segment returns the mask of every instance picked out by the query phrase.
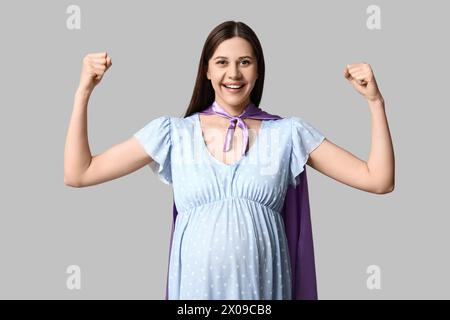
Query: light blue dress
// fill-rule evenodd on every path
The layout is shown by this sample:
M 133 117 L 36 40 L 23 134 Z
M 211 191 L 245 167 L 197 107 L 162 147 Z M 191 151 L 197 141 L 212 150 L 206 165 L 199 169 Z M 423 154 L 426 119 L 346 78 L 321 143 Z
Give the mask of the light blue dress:
M 254 299 L 260 300 L 291 299 L 291 267 L 283 220 L 281 214 L 288 185 L 296 185 L 309 155 L 325 138 L 323 134 L 300 117 L 289 117 L 279 120 L 263 120 L 255 141 L 241 159 L 230 165 L 223 163 L 212 156 L 203 139 L 198 112 L 186 118 L 163 116 L 154 119 L 134 134 L 147 153 L 154 160 L 148 165 L 164 183 L 172 185 L 175 203 L 178 211 L 171 250 L 169 268 L 168 299 Z

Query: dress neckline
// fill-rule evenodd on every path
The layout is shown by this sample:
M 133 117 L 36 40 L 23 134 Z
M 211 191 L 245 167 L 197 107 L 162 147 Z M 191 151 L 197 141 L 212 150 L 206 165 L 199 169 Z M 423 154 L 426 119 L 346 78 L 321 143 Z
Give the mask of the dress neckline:
M 195 116 L 198 132 L 198 138 L 200 139 L 201 147 L 208 158 L 212 159 L 216 163 L 220 165 L 228 168 L 232 168 L 239 165 L 243 160 L 249 156 L 250 152 L 252 152 L 259 142 L 259 137 L 265 124 L 266 120 L 261 120 L 261 124 L 252 146 L 249 146 L 247 152 L 232 164 L 228 164 L 215 158 L 208 149 L 205 141 L 203 137 L 203 132 L 201 126 L 200 117 L 200 113 L 196 112 Z

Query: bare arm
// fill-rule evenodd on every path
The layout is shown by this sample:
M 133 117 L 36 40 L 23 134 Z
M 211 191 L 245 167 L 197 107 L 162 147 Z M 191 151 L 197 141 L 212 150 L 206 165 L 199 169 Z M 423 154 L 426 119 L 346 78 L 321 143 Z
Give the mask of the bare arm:
M 369 174 L 383 192 L 390 192 L 394 190 L 395 182 L 395 160 L 392 142 L 386 115 L 385 112 L 384 100 L 368 101 L 372 116 L 372 123 L 371 146 L 369 157 L 367 164 Z
M 75 94 L 73 110 L 66 138 L 64 153 L 64 184 L 72 186 L 77 186 L 81 176 L 87 169 L 90 165 L 92 158 L 91 152 L 89 146 L 87 130 L 87 111 L 89 98 L 91 94 L 91 90 L 86 90 L 78 89 Z
M 90 151 L 87 130 L 87 106 L 89 97 L 89 93 L 77 90 L 75 97 L 74 108 L 70 122 L 66 140 L 64 159 L 64 184 L 75 187 L 84 187 L 101 183 L 121 177 L 135 171 L 149 163 L 153 160 L 145 151 L 136 138 L 132 137 L 123 142 L 113 146 L 100 154 L 92 156 Z
M 395 182 L 395 165 L 393 148 L 386 116 L 384 108 L 384 99 L 377 99 L 372 101 L 368 101 L 372 116 L 372 133 L 371 148 L 369 158 L 367 162 L 360 159 L 348 151 L 340 147 L 325 139 L 321 145 L 311 152 L 307 164 L 322 173 L 338 181 L 361 190 L 379 194 L 383 194 L 393 191 Z
M 97 184 L 121 177 L 134 171 L 153 161 L 136 139 L 133 137 L 108 149 L 104 152 L 96 156 L 92 156 L 89 146 L 87 130 L 87 111 L 89 99 L 95 85 L 99 83 L 103 74 L 111 64 L 110 60 L 104 52 L 100 54 L 92 54 L 85 57 L 80 84 L 75 94 L 73 112 L 71 117 L 67 134 L 64 152 L 64 184 L 75 187 L 82 187 Z M 101 63 L 105 64 L 103 67 Z

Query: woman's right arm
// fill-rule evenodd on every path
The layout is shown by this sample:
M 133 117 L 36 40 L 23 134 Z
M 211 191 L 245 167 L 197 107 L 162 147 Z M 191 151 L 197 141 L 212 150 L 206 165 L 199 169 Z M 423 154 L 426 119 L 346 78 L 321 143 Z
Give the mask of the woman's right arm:
M 71 117 L 67 134 L 64 152 L 64 183 L 69 186 L 76 187 L 83 187 L 98 184 L 121 177 L 135 171 L 153 161 L 134 136 L 125 141 L 115 145 L 98 155 L 92 156 L 89 146 L 87 130 L 87 111 L 89 99 L 92 92 L 95 87 L 101 80 L 105 72 L 112 65 L 111 60 L 106 53 L 99 53 L 97 54 L 88 54 L 83 60 L 83 67 L 80 79 L 80 84 L 75 94 L 72 116 Z

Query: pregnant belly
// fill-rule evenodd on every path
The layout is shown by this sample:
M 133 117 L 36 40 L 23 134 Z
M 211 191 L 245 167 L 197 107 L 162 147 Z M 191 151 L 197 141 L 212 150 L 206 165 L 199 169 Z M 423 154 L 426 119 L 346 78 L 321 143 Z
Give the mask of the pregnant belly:
M 234 274 L 244 274 L 248 272 L 257 273 L 266 266 L 270 265 L 280 249 L 279 245 L 281 228 L 278 213 L 272 211 L 266 207 L 251 201 L 239 199 L 230 199 L 199 207 L 184 218 L 184 231 L 183 236 L 180 240 L 181 252 L 181 260 L 186 269 L 205 277 L 210 271 L 219 278 Z

